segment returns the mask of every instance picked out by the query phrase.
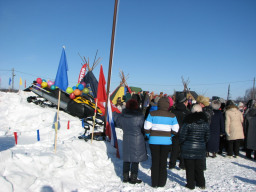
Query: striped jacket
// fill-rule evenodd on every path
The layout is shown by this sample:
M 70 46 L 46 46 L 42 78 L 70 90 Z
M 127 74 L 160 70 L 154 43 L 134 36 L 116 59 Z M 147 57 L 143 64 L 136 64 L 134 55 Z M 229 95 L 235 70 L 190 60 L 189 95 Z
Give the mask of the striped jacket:
M 176 116 L 172 113 L 168 111 L 169 106 L 169 102 L 168 98 L 161 98 L 158 102 L 158 110 L 150 112 L 144 124 L 144 128 L 146 136 L 149 138 L 149 144 L 162 145 L 169 145 L 173 144 L 171 139 L 172 135 L 177 133 L 179 129 L 179 125 Z

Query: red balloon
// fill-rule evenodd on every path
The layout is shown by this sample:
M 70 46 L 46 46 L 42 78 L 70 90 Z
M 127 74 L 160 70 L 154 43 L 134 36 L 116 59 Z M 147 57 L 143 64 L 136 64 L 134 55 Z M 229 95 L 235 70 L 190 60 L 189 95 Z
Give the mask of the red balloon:
M 76 95 L 73 93 L 72 92 L 69 96 L 71 100 L 72 99 L 76 98 Z
M 36 81 L 37 83 L 41 85 L 42 81 L 42 79 L 41 78 L 37 78 Z

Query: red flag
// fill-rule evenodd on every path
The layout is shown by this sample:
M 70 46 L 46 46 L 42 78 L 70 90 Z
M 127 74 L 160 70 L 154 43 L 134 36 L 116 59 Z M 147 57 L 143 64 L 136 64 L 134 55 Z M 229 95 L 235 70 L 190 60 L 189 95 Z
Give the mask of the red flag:
M 86 62 L 82 67 L 80 71 L 79 78 L 78 79 L 78 83 L 80 83 L 84 76 L 85 76 L 87 64 Z
M 103 71 L 103 68 L 101 64 L 99 79 L 97 94 L 97 98 L 99 102 L 106 102 L 107 98 L 107 96 L 105 86 L 106 83 Z

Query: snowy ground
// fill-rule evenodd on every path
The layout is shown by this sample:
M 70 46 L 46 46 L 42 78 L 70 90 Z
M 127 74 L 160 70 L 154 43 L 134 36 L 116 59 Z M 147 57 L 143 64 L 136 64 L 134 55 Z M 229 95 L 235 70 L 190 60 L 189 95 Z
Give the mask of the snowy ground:
M 183 186 L 186 184 L 185 171 L 176 169 L 172 170 L 168 170 L 168 177 L 166 186 L 162 188 L 151 188 L 150 170 L 151 164 L 150 152 L 148 147 L 149 159 L 139 165 L 139 177 L 144 183 L 135 185 L 122 183 L 122 160 L 116 157 L 116 150 L 111 146 L 109 142 L 101 141 L 86 142 L 76 138 L 84 132 L 82 127 L 81 120 L 61 111 L 60 114 L 60 127 L 58 134 L 56 153 L 54 150 L 54 135 L 55 137 L 54 124 L 57 110 L 49 107 L 44 108 L 34 104 L 27 102 L 27 97 L 34 93 L 20 91 L 20 93 L 8 93 L 0 92 L 0 187 L 0 191 L 7 192 L 15 191 L 16 192 L 73 192 L 96 191 L 109 191 L 113 192 L 122 191 L 190 191 Z M 244 152 L 241 152 L 239 158 L 234 158 L 230 159 L 223 156 L 217 156 L 217 158 L 207 158 L 207 170 L 205 171 L 206 185 L 205 191 L 256 191 L 256 162 L 245 158 Z M 122 157 L 122 130 L 116 129 L 121 157 Z M 18 142 L 16 146 L 14 136 L 14 132 L 17 132 L 18 138 Z M 40 141 L 37 140 L 37 130 L 39 130 L 40 136 Z M 67 129 L 68 120 L 70 123 L 70 129 Z M 194 191 L 200 191 L 197 187 Z

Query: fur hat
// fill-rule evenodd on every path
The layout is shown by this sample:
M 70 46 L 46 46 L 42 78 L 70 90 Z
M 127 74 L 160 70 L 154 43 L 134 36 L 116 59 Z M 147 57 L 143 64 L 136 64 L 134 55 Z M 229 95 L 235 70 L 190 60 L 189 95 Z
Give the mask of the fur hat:
M 178 103 L 182 103 L 186 101 L 188 99 L 183 95 L 185 94 L 178 94 L 176 97 L 176 102 Z
M 221 106 L 221 102 L 218 100 L 213 100 L 211 103 L 211 105 L 214 110 L 218 110 Z
M 201 95 L 200 94 L 197 98 L 197 103 L 200 103 L 204 105 L 205 106 L 209 106 L 210 105 L 209 101 L 209 97 L 205 97 Z
M 198 112 L 202 112 L 202 108 L 199 104 L 195 104 L 195 106 L 194 104 L 191 110 L 192 113 Z

